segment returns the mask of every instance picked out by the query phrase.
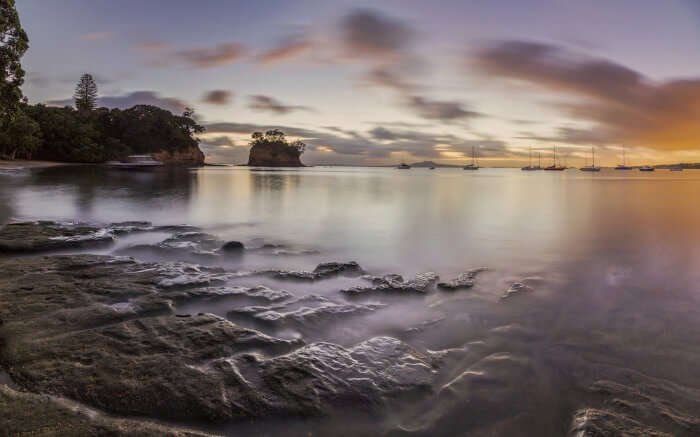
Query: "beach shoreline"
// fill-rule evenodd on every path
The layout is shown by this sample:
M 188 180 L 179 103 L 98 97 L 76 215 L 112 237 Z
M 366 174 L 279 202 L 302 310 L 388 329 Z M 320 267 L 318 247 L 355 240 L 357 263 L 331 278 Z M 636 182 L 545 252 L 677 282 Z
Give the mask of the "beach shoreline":
M 83 164 L 75 163 L 71 163 L 51 161 L 31 160 L 0 160 L 0 169 L 24 169 L 45 168 L 61 166 L 72 165 L 85 165 Z

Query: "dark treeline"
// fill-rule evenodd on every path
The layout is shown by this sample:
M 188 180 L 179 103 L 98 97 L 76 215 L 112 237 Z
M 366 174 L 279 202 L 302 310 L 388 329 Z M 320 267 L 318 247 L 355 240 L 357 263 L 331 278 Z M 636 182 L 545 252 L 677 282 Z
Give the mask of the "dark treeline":
M 9 159 L 35 159 L 72 162 L 99 162 L 115 159 L 120 159 L 131 154 L 144 154 L 162 151 L 171 152 L 189 150 L 197 147 L 199 141 L 192 135 L 203 131 L 202 127 L 196 123 L 190 110 L 179 116 L 157 107 L 148 105 L 138 105 L 126 110 L 104 108 L 76 110 L 70 107 L 49 107 L 41 104 L 33 105 L 23 104 L 19 113 L 0 138 L 0 156 Z
M 181 115 L 174 115 L 168 111 L 151 105 L 138 105 L 126 110 L 102 108 L 95 108 L 97 99 L 97 87 L 91 74 L 84 74 L 77 84 L 74 97 L 76 109 L 70 107 L 56 108 L 39 104 L 29 105 L 21 90 L 25 74 L 19 62 L 29 46 L 28 36 L 21 26 L 14 0 L 0 0 L 0 159 L 37 159 L 72 162 L 100 162 L 112 159 L 119 159 L 130 154 L 144 154 L 164 151 L 173 152 L 197 149 L 198 141 L 193 134 L 203 132 L 203 128 L 194 121 L 192 110 L 188 109 Z

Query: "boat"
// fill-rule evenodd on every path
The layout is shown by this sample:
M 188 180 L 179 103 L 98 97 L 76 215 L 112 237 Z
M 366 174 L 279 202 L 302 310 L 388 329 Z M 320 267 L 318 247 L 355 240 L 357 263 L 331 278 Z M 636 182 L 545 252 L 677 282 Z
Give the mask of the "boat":
M 436 167 L 433 166 L 429 167 L 429 170 L 435 170 L 435 168 Z
M 626 165 L 626 160 L 625 149 L 623 145 L 623 163 L 615 167 L 615 170 L 630 170 L 634 168 Z
M 400 163 L 402 164 L 399 164 L 397 168 L 400 169 L 409 169 L 412 167 L 409 165 L 404 163 Z
M 554 146 L 553 149 L 553 165 L 544 168 L 544 170 L 551 171 L 562 171 L 566 169 L 566 167 L 562 166 L 558 166 L 556 160 L 556 146 Z
M 162 167 L 163 163 L 153 159 L 151 155 L 128 155 L 125 159 L 118 161 L 109 161 L 105 164 L 111 168 L 132 170 L 147 169 L 152 169 Z
M 472 147 L 472 163 L 467 165 L 462 168 L 465 170 L 479 170 L 479 166 L 476 157 L 475 147 Z
M 639 171 L 650 172 L 654 171 L 655 169 L 656 168 L 646 165 L 639 168 Z
M 579 169 L 582 171 L 591 172 L 598 172 L 601 170 L 600 167 L 596 167 L 595 164 L 595 156 L 594 149 L 595 148 L 591 147 L 592 159 L 592 165 L 590 166 L 585 166 Z
M 529 159 L 529 165 L 521 168 L 521 170 L 526 171 L 532 171 L 541 170 L 541 153 L 539 154 L 540 164 L 537 166 L 532 166 L 532 149 L 530 146 Z

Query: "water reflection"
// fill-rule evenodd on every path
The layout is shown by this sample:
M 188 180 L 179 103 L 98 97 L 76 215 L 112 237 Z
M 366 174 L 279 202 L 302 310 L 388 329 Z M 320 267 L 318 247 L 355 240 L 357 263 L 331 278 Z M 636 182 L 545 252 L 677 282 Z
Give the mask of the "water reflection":
M 627 382 L 644 377 L 664 378 L 689 387 L 697 383 L 700 333 L 699 271 L 700 205 L 694 200 L 700 186 L 700 172 L 635 174 L 603 170 L 598 174 L 530 172 L 490 169 L 466 173 L 457 169 L 397 171 L 393 169 L 317 168 L 255 172 L 245 168 L 209 168 L 142 173 L 108 171 L 95 167 L 53 168 L 0 178 L 0 218 L 77 219 L 102 223 L 127 220 L 148 220 L 158 224 L 189 223 L 223 240 L 241 240 L 250 248 L 274 243 L 300 255 L 274 255 L 250 250 L 237 258 L 212 261 L 233 269 L 288 268 L 309 269 L 323 261 L 355 259 L 372 274 L 399 273 L 411 278 L 416 272 L 435 271 L 446 279 L 474 267 L 487 266 L 472 289 L 451 293 L 434 290 L 424 295 L 372 297 L 365 302 L 386 304 L 379 310 L 316 325 L 279 329 L 236 320 L 278 336 L 301 336 L 307 341 L 329 341 L 348 346 L 376 335 L 391 335 L 423 349 L 461 348 L 468 351 L 461 361 L 450 364 L 435 389 L 467 373 L 492 354 L 511 354 L 506 371 L 488 369 L 486 383 L 467 385 L 445 404 L 438 396 L 406 407 L 408 412 L 396 420 L 408 425 L 436 425 L 437 434 L 453 429 L 478 431 L 480 424 L 518 412 L 517 418 L 494 429 L 502 434 L 527 428 L 529 435 L 561 435 L 567 432 L 574 409 L 593 398 L 585 384 L 602 377 Z M 344 303 L 340 289 L 356 285 L 360 278 L 341 278 L 313 283 L 292 283 L 266 278 L 238 278 L 235 285 L 286 289 L 296 296 L 320 295 Z M 190 302 L 177 310 L 190 313 L 211 312 L 227 317 L 232 308 L 251 303 L 232 297 L 218 300 Z M 113 250 L 123 250 L 131 244 L 155 244 L 167 234 L 144 234 L 123 238 Z M 517 281 L 531 281 L 534 292 L 501 302 L 504 290 Z M 316 424 L 295 424 L 300 436 Z M 478 398 L 482 386 L 488 386 L 490 397 Z

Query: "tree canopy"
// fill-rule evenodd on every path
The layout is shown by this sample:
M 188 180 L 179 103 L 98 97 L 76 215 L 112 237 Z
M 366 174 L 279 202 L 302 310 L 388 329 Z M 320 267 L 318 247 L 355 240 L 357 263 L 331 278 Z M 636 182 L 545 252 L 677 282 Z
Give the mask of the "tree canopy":
M 26 32 L 22 29 L 14 0 L 0 0 L 0 130 L 6 129 L 9 124 L 18 114 L 22 97 L 22 93 L 20 88 L 24 81 L 24 72 L 20 63 L 21 58 L 28 48 L 28 38 Z
M 273 129 L 265 132 L 266 133 L 259 132 L 255 132 L 251 135 L 252 139 L 250 143 L 251 147 L 260 146 L 280 146 L 288 148 L 299 156 L 305 151 L 306 144 L 299 140 L 288 142 L 285 135 L 281 130 Z
M 130 154 L 145 154 L 163 151 L 176 152 L 198 147 L 198 139 L 193 135 L 203 132 L 203 128 L 192 118 L 194 114 L 190 111 L 182 115 L 174 115 L 166 110 L 151 105 L 138 105 L 126 110 L 102 108 L 87 112 L 82 112 L 69 107 L 49 107 L 41 104 L 33 105 L 24 104 L 22 109 L 23 117 L 18 119 L 0 144 L 0 154 L 10 158 L 40 159 L 69 162 L 102 162 L 108 160 L 121 159 Z
M 76 87 L 74 95 L 75 107 L 80 111 L 89 111 L 95 108 L 97 96 L 97 86 L 94 79 L 91 74 L 85 73 L 81 77 Z

